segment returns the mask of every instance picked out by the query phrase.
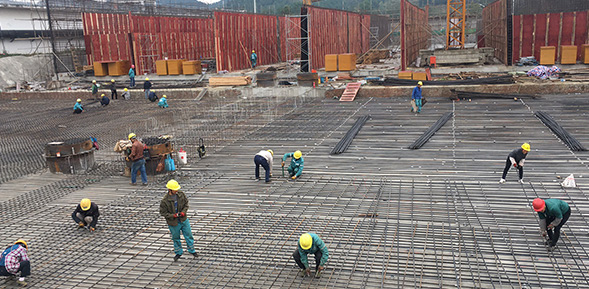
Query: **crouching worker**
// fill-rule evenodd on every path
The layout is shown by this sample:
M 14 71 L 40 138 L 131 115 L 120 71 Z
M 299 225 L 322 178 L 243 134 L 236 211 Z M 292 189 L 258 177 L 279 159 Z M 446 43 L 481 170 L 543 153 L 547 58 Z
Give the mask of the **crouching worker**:
M 289 174 L 289 177 L 294 180 L 299 177 L 302 173 L 304 166 L 304 161 L 302 157 L 302 153 L 299 149 L 293 153 L 285 153 L 282 159 L 282 167 L 286 166 L 285 165 L 285 160 L 286 162 L 287 158 L 292 157 L 291 162 L 287 169 Z
M 83 112 L 84 110 L 84 109 L 81 103 L 82 100 L 78 98 L 75 105 L 74 105 L 73 109 L 73 113 L 75 114 L 79 114 Z
M 307 254 L 314 254 L 316 265 L 316 272 L 315 277 L 319 278 L 322 270 L 324 270 L 325 265 L 328 260 L 329 256 L 328 250 L 324 242 L 320 239 L 318 235 L 314 233 L 306 233 L 302 234 L 299 240 L 297 250 L 294 252 L 293 257 L 298 266 L 302 269 L 299 274 L 303 278 L 305 275 L 310 276 L 311 272 L 309 264 Z
M 160 100 L 159 99 L 158 106 L 162 108 L 167 108 L 168 106 L 167 100 L 167 96 L 165 95 L 164 94 Z
M 91 199 L 83 198 L 80 203 L 72 214 L 73 220 L 78 224 L 79 228 L 83 228 L 88 225 L 88 229 L 92 232 L 95 231 L 96 226 L 99 216 L 100 216 L 98 206 L 89 200 Z
M 152 102 L 156 102 L 158 99 L 158 98 L 154 90 L 151 90 L 148 95 L 148 99 Z
M 101 98 L 100 102 L 103 107 L 107 106 L 110 102 L 110 99 L 109 98 L 104 95 L 106 94 L 101 94 Z
M 533 208 L 538 213 L 540 229 L 544 237 L 548 236 L 546 244 L 551 252 L 555 247 L 560 235 L 560 228 L 566 223 L 570 216 L 571 212 L 569 205 L 564 201 L 557 199 L 548 199 L 544 200 L 536 197 L 533 202 Z
M 18 281 L 17 279 L 17 284 L 21 286 L 26 286 L 27 284 L 25 278 L 30 275 L 30 260 L 27 253 L 28 247 L 27 243 L 23 240 L 19 239 L 12 245 L 8 247 L 2 252 L 0 262 L 0 276 L 14 276 L 21 272 Z

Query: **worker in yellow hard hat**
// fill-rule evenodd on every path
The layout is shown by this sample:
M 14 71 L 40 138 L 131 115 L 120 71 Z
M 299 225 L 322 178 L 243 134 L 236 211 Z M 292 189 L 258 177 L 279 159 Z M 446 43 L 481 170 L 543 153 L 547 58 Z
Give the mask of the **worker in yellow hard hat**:
M 167 95 L 163 95 L 161 99 L 159 100 L 158 105 L 159 107 L 163 108 L 167 108 L 168 106 L 167 99 Z
M 147 100 L 149 98 L 149 94 L 152 87 L 152 84 L 149 79 L 150 78 L 146 78 L 143 86 L 145 94 L 145 99 Z
M 92 96 L 95 97 L 97 96 L 99 86 L 98 85 L 96 82 L 96 80 L 94 80 L 93 79 L 91 88 L 92 94 Z
M 129 133 L 128 138 L 132 143 L 131 152 L 126 160 L 132 162 L 131 169 L 131 185 L 136 185 L 136 179 L 138 170 L 141 175 L 142 183 L 144 186 L 147 185 L 147 178 L 145 166 L 145 161 L 143 151 L 145 146 L 142 142 L 137 139 L 137 135 L 134 133 Z
M 26 241 L 22 239 L 18 239 L 13 245 L 7 247 L 2 253 L 0 259 L 0 276 L 13 276 L 20 275 L 16 283 L 23 287 L 27 285 L 25 278 L 30 275 L 31 268 L 30 263 L 30 259 L 28 255 L 28 245 Z
M 81 103 L 83 101 L 79 98 L 78 98 L 75 105 L 74 105 L 73 109 L 73 113 L 75 114 L 79 114 L 83 112 L 84 110 L 84 109 Z
M 118 99 L 118 96 L 116 88 L 116 83 L 114 79 L 111 79 L 110 89 L 111 91 L 111 99 Z
M 122 94 L 123 99 L 125 100 L 129 100 L 130 98 L 130 93 L 128 89 L 129 88 L 124 88 L 124 90 Z
M 107 106 L 110 102 L 110 100 L 105 94 L 101 94 L 101 97 L 100 102 L 102 106 L 103 107 Z
M 256 50 L 252 50 L 252 52 L 250 56 L 251 64 L 252 68 L 255 68 L 257 64 L 257 61 L 258 57 L 255 51 Z
M 519 183 L 523 183 L 523 168 L 526 156 L 530 150 L 530 143 L 523 143 L 520 148 L 514 150 L 508 155 L 502 177 L 499 182 L 502 184 L 506 182 L 505 178 L 506 178 L 507 173 L 512 166 L 518 169 L 519 173 Z
M 73 220 L 78 224 L 79 228 L 83 228 L 87 226 L 88 230 L 92 232 L 95 231 L 99 216 L 100 216 L 98 205 L 92 202 L 87 198 L 83 198 L 72 214 Z
M 414 112 L 419 113 L 421 112 L 422 104 L 422 93 L 421 88 L 423 84 L 422 81 L 418 81 L 417 85 L 413 90 L 411 103 L 412 107 L 411 111 Z
M 167 192 L 161 201 L 159 211 L 161 216 L 165 218 L 172 237 L 175 254 L 174 261 L 177 261 L 182 256 L 183 252 L 180 235 L 182 233 L 187 244 L 188 252 L 195 257 L 199 257 L 194 247 L 194 241 L 189 220 L 187 216 L 189 206 L 187 197 L 181 190 L 180 192 L 181 187 L 177 181 L 172 179 L 166 183 Z
M 282 159 L 282 167 L 286 166 L 285 165 L 285 161 L 286 161 L 288 157 L 292 157 L 289 167 L 287 168 L 289 175 L 290 178 L 294 180 L 298 178 L 302 173 L 304 166 L 304 160 L 302 157 L 302 153 L 299 149 L 293 153 L 285 153 Z
M 272 175 L 273 154 L 273 150 L 269 149 L 267 150 L 262 150 L 257 153 L 254 158 L 254 162 L 256 167 L 255 170 L 255 175 L 256 181 L 260 179 L 259 169 L 261 165 L 264 168 L 265 172 L 265 181 L 266 183 L 270 182 L 270 178 Z
M 318 278 L 320 277 L 321 273 L 324 269 L 329 257 L 329 253 L 327 248 L 324 242 L 320 239 L 318 235 L 314 233 L 305 233 L 300 236 L 297 248 L 293 254 L 293 258 L 301 270 L 299 274 L 302 277 L 311 275 L 311 272 L 309 264 L 307 255 L 312 253 L 315 257 L 316 267 L 316 272 L 315 277 Z

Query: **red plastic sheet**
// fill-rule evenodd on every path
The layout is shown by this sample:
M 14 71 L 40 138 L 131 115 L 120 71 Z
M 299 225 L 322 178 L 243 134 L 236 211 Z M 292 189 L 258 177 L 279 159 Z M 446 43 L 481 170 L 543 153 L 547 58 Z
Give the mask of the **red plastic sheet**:
M 424 10 L 420 9 L 416 6 L 405 0 L 401 0 L 401 66 L 402 70 L 406 70 L 407 66 L 417 58 L 420 49 L 425 49 L 428 47 L 431 36 L 431 29 L 428 28 L 428 7 Z

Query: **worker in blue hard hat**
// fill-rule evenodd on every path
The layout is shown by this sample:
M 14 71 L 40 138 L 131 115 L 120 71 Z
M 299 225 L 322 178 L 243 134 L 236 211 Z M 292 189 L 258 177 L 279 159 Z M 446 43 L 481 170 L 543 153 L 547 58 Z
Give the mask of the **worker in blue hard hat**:
M 417 84 L 417 86 L 413 89 L 412 94 L 412 98 L 411 103 L 412 107 L 411 111 L 414 112 L 419 113 L 421 112 L 422 104 L 422 92 L 421 88 L 423 84 L 420 80 Z
M 288 168 L 287 168 L 289 175 L 290 178 L 294 180 L 298 178 L 302 173 L 304 166 L 304 161 L 302 157 L 302 153 L 299 149 L 293 153 L 288 153 L 284 154 L 282 161 L 282 167 L 286 166 L 285 165 L 285 160 L 286 162 L 287 158 L 292 157 L 291 162 Z
M 293 254 L 293 258 L 301 270 L 299 274 L 303 278 L 305 275 L 310 276 L 311 272 L 309 264 L 307 254 L 313 254 L 315 258 L 316 266 L 316 272 L 315 276 L 316 278 L 320 277 L 321 273 L 324 269 L 329 257 L 329 253 L 327 248 L 324 242 L 320 239 L 318 235 L 314 233 L 305 233 L 300 236 L 297 248 Z

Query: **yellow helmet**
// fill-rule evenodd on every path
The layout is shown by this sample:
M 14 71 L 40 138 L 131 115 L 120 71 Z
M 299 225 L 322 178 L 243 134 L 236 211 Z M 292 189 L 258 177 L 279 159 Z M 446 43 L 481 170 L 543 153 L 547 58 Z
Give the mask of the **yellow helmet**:
M 115 82 L 115 80 L 113 79 L 111 79 L 111 82 Z
M 28 245 L 25 240 L 21 239 L 19 239 L 14 243 L 15 245 L 21 243 L 19 244 L 24 244 L 26 249 L 28 250 Z
M 131 140 L 132 138 L 136 138 L 136 134 L 135 133 L 131 133 L 128 135 L 128 139 Z
M 77 102 L 81 102 L 82 101 L 79 97 L 77 100 Z
M 530 147 L 529 143 L 524 143 L 521 147 L 523 150 L 530 151 Z
M 144 79 L 147 81 L 149 81 L 149 78 Z
M 81 200 L 80 205 L 83 211 L 86 211 L 90 209 L 91 205 L 91 200 L 87 198 L 85 198 Z
M 124 88 L 124 91 L 128 91 L 128 89 L 126 88 Z
M 161 97 L 166 98 L 167 98 L 167 95 L 164 95 Z
M 423 83 L 424 82 L 420 81 L 416 84 L 421 85 L 423 85 Z
M 255 53 L 255 50 L 252 50 L 252 53 Z
M 168 181 L 167 185 L 166 183 L 166 188 L 171 189 L 169 190 L 175 191 L 179 190 L 181 187 L 178 182 L 172 179 L 173 180 Z
M 312 246 L 312 241 L 313 243 L 312 236 L 308 233 L 304 233 L 306 234 L 302 234 L 299 240 L 299 243 L 301 247 L 303 250 L 307 250 L 311 248 Z
M 273 150 L 269 149 L 266 151 L 270 152 L 273 157 L 274 152 L 273 154 Z
M 293 156 L 294 156 L 295 159 L 300 159 L 302 156 L 302 152 L 300 150 L 296 150 L 298 151 L 295 151 Z
M 106 94 L 101 94 L 101 97 L 104 97 L 105 95 Z

